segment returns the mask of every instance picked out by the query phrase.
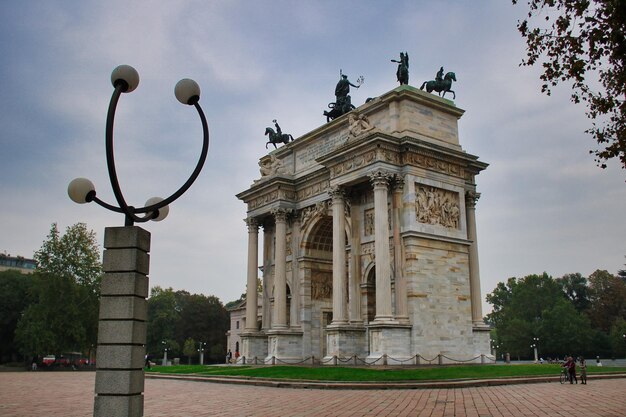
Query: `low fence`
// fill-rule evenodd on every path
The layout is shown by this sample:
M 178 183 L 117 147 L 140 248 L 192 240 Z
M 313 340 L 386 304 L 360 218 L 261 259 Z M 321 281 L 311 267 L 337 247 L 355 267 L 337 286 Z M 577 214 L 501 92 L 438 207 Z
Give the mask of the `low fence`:
M 409 358 L 396 358 L 384 354 L 376 359 L 361 358 L 356 355 L 348 357 L 339 357 L 335 355 L 326 359 L 313 356 L 307 357 L 301 360 L 282 360 L 273 356 L 270 358 L 261 358 L 255 357 L 247 359 L 244 355 L 237 359 L 236 363 L 244 365 L 308 365 L 315 366 L 320 365 L 343 366 L 386 366 L 390 365 L 397 366 L 443 365 L 470 363 L 491 364 L 496 362 L 495 358 L 489 357 L 483 354 L 470 359 L 455 359 L 439 353 L 435 358 L 429 359 L 417 354 Z

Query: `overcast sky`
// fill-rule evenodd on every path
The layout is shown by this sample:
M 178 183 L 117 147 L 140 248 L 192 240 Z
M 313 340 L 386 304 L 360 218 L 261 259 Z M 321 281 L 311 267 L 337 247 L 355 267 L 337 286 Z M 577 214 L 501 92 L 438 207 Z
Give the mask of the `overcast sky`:
M 477 177 L 477 189 L 482 195 L 477 205 L 477 226 L 483 299 L 499 281 L 545 271 L 555 277 L 578 271 L 586 276 L 598 268 L 614 273 L 626 264 L 626 172 L 613 162 L 605 171 L 597 168 L 588 150 L 596 148 L 592 138 L 583 132 L 590 125 L 581 106 L 569 103 L 569 86 L 556 87 L 551 98 L 540 93 L 539 69 L 519 67 L 525 46 L 515 27 L 528 10 L 504 0 L 458 1 L 67 1 L 1 1 L 0 5 L 0 179 L 0 252 L 29 257 L 40 247 L 54 221 L 62 228 L 84 221 L 102 243 L 104 227 L 123 225 L 123 218 L 94 204 L 77 205 L 67 198 L 67 184 L 75 177 L 91 178 L 101 199 L 115 202 L 107 174 L 104 147 L 105 118 L 111 93 L 110 72 L 121 63 L 136 67 L 141 79 L 138 90 L 121 98 L 116 119 L 115 152 L 120 182 L 128 203 L 141 207 L 150 196 L 168 197 L 189 177 L 201 149 L 201 127 L 195 109 L 177 103 L 172 91 L 179 78 L 194 78 L 202 88 L 201 103 L 209 120 L 211 144 L 205 169 L 190 190 L 172 205 L 167 220 L 143 225 L 152 233 L 150 284 L 217 296 L 225 303 L 245 292 L 247 247 L 246 206 L 234 196 L 259 177 L 258 159 L 266 153 L 264 131 L 276 117 L 284 131 L 297 138 L 326 122 L 322 112 L 333 99 L 340 69 L 354 79 L 363 74 L 366 84 L 350 93 L 357 106 L 396 87 L 394 60 L 402 50 L 410 54 L 410 84 L 419 87 L 423 81 L 433 79 L 440 66 L 457 74 L 455 105 L 467 111 L 458 123 L 461 147 L 491 165 Z

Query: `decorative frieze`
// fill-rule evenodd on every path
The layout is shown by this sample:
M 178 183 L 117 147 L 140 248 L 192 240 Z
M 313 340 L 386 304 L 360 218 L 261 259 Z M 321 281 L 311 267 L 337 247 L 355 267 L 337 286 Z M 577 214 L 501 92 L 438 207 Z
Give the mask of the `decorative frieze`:
M 345 161 L 331 167 L 330 168 L 330 178 L 334 178 L 360 168 L 369 164 L 376 160 L 377 154 L 375 148 L 364 153 L 358 154 L 351 157 Z
M 283 200 L 294 201 L 296 198 L 296 194 L 293 190 L 276 189 L 271 191 L 253 199 L 247 204 L 250 211 L 255 209 L 279 200 Z
M 324 193 L 328 189 L 329 185 L 329 180 L 323 180 L 304 187 L 297 191 L 296 196 L 299 201 Z
M 417 221 L 421 223 L 444 226 L 450 228 L 458 229 L 460 222 L 460 216 L 459 193 L 446 190 L 431 186 L 416 183 L 416 213 Z
M 413 152 L 404 152 L 402 160 L 403 164 L 416 166 L 420 168 L 431 170 L 461 178 L 465 178 L 466 174 L 464 169 L 458 164 L 447 161 L 422 154 Z

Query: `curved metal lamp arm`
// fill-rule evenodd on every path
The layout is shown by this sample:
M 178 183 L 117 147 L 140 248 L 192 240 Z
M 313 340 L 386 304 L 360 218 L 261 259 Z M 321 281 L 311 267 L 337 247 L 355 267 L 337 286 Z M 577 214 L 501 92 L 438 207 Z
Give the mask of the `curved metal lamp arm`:
M 156 217 L 158 210 L 170 204 L 186 192 L 195 181 L 199 175 L 202 169 L 208 153 L 209 143 L 209 137 L 208 124 L 203 111 L 197 99 L 193 104 L 198 112 L 201 120 L 203 131 L 203 144 L 201 154 L 197 164 L 189 179 L 172 195 L 156 204 L 140 208 L 135 208 L 127 204 L 124 198 L 118 179 L 115 164 L 113 141 L 113 130 L 116 107 L 120 96 L 128 88 L 124 83 L 118 83 L 115 87 L 110 103 L 107 116 L 105 144 L 108 172 L 114 194 L 120 208 L 111 205 L 99 199 L 94 195 L 90 199 L 103 207 L 113 211 L 122 213 L 126 215 L 125 225 L 129 226 L 136 222 L 146 222 Z M 149 215 L 142 217 L 137 216 L 136 213 L 149 213 Z
M 169 197 L 156 204 L 135 210 L 136 213 L 152 212 L 172 203 L 173 202 L 186 192 L 195 181 L 199 175 L 202 169 L 208 153 L 209 145 L 209 133 L 207 120 L 201 107 L 197 101 L 194 105 L 200 117 L 203 129 L 203 144 L 201 154 L 197 164 L 189 179 L 173 194 Z

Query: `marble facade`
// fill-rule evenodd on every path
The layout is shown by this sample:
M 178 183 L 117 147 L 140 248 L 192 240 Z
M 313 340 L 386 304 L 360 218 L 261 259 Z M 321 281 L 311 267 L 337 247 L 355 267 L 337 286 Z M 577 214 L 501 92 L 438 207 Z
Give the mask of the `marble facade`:
M 483 324 L 475 221 L 476 175 L 488 166 L 462 149 L 458 137 L 458 119 L 465 113 L 452 102 L 405 85 L 395 89 L 271 152 L 260 159 L 261 177 L 237 196 L 247 205 L 248 247 L 247 289 L 255 291 L 259 256 L 262 260 L 263 282 L 262 304 L 251 293 L 242 337 L 243 357 L 295 363 L 312 358 L 357 357 L 372 361 L 384 356 L 389 364 L 400 363 L 416 355 L 480 361 L 481 355 L 489 356 L 489 328 Z M 261 313 L 260 327 L 257 323 L 257 308 Z

